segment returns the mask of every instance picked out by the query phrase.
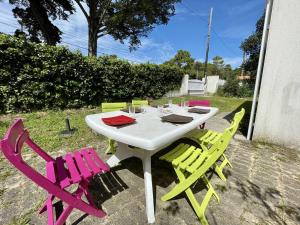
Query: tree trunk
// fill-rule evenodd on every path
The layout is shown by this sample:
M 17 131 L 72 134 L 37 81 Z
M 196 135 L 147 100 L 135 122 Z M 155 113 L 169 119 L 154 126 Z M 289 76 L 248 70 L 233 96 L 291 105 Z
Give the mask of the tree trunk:
M 90 1 L 89 2 L 89 9 L 88 28 L 89 35 L 88 44 L 88 55 L 91 56 L 97 56 L 97 47 L 98 23 L 98 19 L 96 15 L 97 15 L 97 5 L 96 1 L 92 1 L 94 0 Z
M 88 55 L 91 56 L 97 56 L 97 29 L 94 29 L 96 28 L 91 25 L 93 24 L 92 22 L 89 26 L 89 30 L 88 33 L 89 31 L 88 42 Z

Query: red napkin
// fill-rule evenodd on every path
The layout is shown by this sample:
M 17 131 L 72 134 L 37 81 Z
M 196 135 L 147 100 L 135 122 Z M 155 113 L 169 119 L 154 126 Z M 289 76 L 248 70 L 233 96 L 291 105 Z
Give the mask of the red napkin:
M 117 126 L 122 125 L 130 124 L 136 121 L 134 120 L 136 119 L 123 115 L 119 115 L 121 116 L 116 116 L 112 117 L 102 118 L 102 120 L 105 124 L 113 126 Z

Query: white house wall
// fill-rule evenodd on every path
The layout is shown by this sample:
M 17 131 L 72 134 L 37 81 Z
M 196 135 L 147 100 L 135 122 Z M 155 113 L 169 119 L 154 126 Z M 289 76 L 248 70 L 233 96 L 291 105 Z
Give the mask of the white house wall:
M 259 98 L 253 136 L 253 140 L 262 140 L 300 149 L 300 0 L 274 0 L 267 48 Z

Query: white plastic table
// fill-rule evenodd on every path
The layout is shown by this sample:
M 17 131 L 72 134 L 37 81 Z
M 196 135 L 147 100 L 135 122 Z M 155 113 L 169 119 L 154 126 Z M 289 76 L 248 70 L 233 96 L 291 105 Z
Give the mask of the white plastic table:
M 199 108 L 209 108 L 210 112 L 206 114 L 189 113 L 187 110 L 173 104 L 168 110 L 170 110 L 176 114 L 193 117 L 193 121 L 186 124 L 175 124 L 164 122 L 162 122 L 160 117 L 168 114 L 163 114 L 155 108 L 151 107 L 146 107 L 146 113 L 135 114 L 136 123 L 121 128 L 105 125 L 101 119 L 102 118 L 120 115 L 128 115 L 130 114 L 120 111 L 108 112 L 104 113 L 89 115 L 85 118 L 86 122 L 91 129 L 98 133 L 117 141 L 118 147 L 116 153 L 109 158 L 106 163 L 111 167 L 115 166 L 122 160 L 132 157 L 137 157 L 141 159 L 143 163 L 145 189 L 146 209 L 148 223 L 155 223 L 153 193 L 151 169 L 151 156 L 178 139 L 184 136 L 185 134 L 194 129 L 218 112 L 218 109 L 214 107 L 196 107 Z

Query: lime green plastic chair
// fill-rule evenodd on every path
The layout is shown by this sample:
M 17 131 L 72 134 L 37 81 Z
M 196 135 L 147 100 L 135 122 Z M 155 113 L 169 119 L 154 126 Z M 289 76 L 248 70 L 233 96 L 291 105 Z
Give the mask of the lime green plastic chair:
M 212 145 L 219 140 L 222 135 L 222 133 L 210 130 L 195 130 L 187 136 L 189 138 L 199 143 L 201 147 L 206 147 Z M 228 143 L 225 147 L 224 145 L 223 153 L 219 160 L 220 164 L 216 162 L 214 166 L 214 170 L 223 181 L 226 181 L 226 178 L 223 173 L 223 170 L 226 165 L 229 165 L 232 169 L 232 165 L 228 159 L 225 154 L 225 152 L 229 144 L 229 141 Z M 230 127 L 225 129 L 225 131 L 228 131 L 232 139 L 233 135 L 234 136 L 238 129 L 240 123 L 245 113 L 245 109 L 243 107 L 239 112 L 235 114 L 234 118 L 230 125 Z
M 102 103 L 101 106 L 102 112 L 106 112 L 117 111 L 123 109 L 127 107 L 127 103 L 125 102 L 118 102 L 114 103 Z M 108 146 L 105 152 L 107 154 L 111 154 L 115 153 L 116 149 L 115 148 L 115 141 L 109 138 L 108 139 Z
M 194 210 L 200 221 L 204 225 L 209 225 L 205 216 L 205 211 L 209 203 L 209 202 L 213 195 L 219 203 L 220 199 L 205 174 L 216 162 L 221 156 L 223 154 L 223 150 L 226 144 L 230 142 L 231 135 L 227 129 L 216 142 L 208 148 L 203 145 L 204 149 L 197 148 L 186 144 L 180 144 L 175 148 L 171 151 L 164 155 L 159 158 L 171 163 L 178 177 L 179 182 L 172 190 L 162 197 L 162 201 L 166 201 L 171 199 L 177 196 L 183 192 L 185 192 Z M 201 203 L 198 202 L 192 191 L 191 186 L 197 182 L 198 180 L 203 182 L 207 189 L 207 191 Z
M 149 105 L 148 100 L 132 100 L 132 105 L 135 107 L 141 107 L 143 105 Z
M 101 106 L 102 112 L 106 112 L 117 111 L 121 109 L 123 109 L 127 107 L 127 103 L 125 102 L 116 102 L 114 103 L 102 103 Z

